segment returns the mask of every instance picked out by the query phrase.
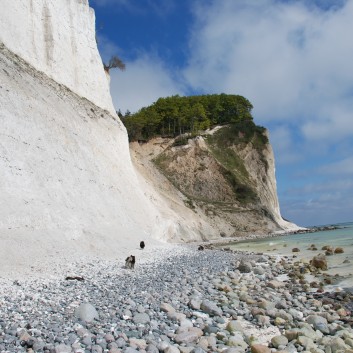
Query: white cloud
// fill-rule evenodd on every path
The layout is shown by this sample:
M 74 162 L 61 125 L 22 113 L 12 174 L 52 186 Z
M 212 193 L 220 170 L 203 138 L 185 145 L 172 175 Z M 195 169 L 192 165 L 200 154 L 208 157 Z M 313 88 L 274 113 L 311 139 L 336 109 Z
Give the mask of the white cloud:
M 294 145 L 291 129 L 287 126 L 281 125 L 273 127 L 270 131 L 270 142 L 277 157 L 275 162 L 284 165 L 292 164 L 302 160 L 302 155 L 298 149 L 293 149 L 293 143 Z
M 294 188 L 288 191 L 286 196 L 281 204 L 282 215 L 286 218 L 292 220 L 300 221 L 300 225 L 308 226 L 318 224 L 325 224 L 349 221 L 352 219 L 353 199 L 353 183 L 351 179 L 345 179 L 337 175 L 336 179 L 329 180 L 325 182 L 319 182 L 308 184 L 301 188 Z
M 348 178 L 352 175 L 353 127 L 353 71 L 350 66 L 353 61 L 353 42 L 349 37 L 353 30 L 353 0 L 343 1 L 314 0 L 324 6 L 325 10 L 316 7 L 314 2 L 303 0 L 282 1 L 274 0 L 193 0 L 195 21 L 191 29 L 187 65 L 180 71 L 169 67 L 155 54 L 138 53 L 138 60 L 126 62 L 127 68 L 126 72 L 112 71 L 112 94 L 116 109 L 135 111 L 151 103 L 160 97 L 191 92 L 208 93 L 228 93 L 245 95 L 253 104 L 255 121 L 271 129 L 270 141 L 274 147 L 278 174 L 284 179 L 278 180 L 280 203 L 284 217 L 304 225 L 308 225 L 350 220 L 353 207 L 353 185 Z M 106 42 L 106 53 L 120 48 L 110 47 Z
M 169 96 L 177 94 L 183 95 L 184 90 L 182 84 L 173 78 L 173 73 L 168 70 L 157 56 L 150 56 L 146 55 L 140 55 L 138 59 L 134 61 L 126 63 L 126 71 L 111 70 L 111 91 L 115 108 L 123 113 L 127 110 L 134 112 L 144 106 L 147 106 L 161 97 Z
M 352 175 L 353 177 L 353 157 L 349 157 L 342 160 L 332 163 L 326 165 L 320 168 L 319 171 L 324 174 L 329 175 L 335 175 L 339 177 L 341 177 L 345 175 Z M 350 184 L 344 186 L 349 186 L 353 188 L 353 182 L 350 182 Z
M 190 61 L 184 73 L 191 86 L 208 92 L 213 91 L 243 94 L 254 104 L 254 113 L 258 121 L 265 124 L 271 121 L 292 121 L 298 126 L 304 125 L 302 132 L 307 139 L 316 138 L 328 138 L 332 141 L 336 141 L 345 136 L 353 134 L 353 119 L 349 119 L 352 110 L 353 80 L 353 71 L 350 66 L 353 61 L 353 42 L 349 40 L 349 33 L 353 33 L 353 1 L 347 1 L 343 7 L 324 11 L 314 6 L 307 6 L 307 2 L 294 1 L 281 3 L 274 0 L 261 0 L 245 1 L 220 0 L 205 3 L 200 1 L 194 10 L 196 20 L 190 45 Z

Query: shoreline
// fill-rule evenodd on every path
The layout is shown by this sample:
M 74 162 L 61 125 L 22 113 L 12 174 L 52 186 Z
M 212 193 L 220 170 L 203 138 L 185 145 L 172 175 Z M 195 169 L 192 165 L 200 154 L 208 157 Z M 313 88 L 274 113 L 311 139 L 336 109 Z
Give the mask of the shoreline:
M 285 236 L 303 234 L 310 233 L 314 233 L 322 231 L 329 231 L 341 228 L 340 227 L 334 226 L 318 226 L 320 227 L 303 228 L 299 228 L 294 230 L 280 231 L 272 233 L 264 234 L 251 234 L 246 236 L 236 237 L 228 237 L 224 238 L 205 241 L 201 242 L 197 242 L 198 245 L 207 245 L 209 244 L 213 246 L 217 246 L 228 245 L 236 243 L 256 241 L 266 239 L 270 239 Z
M 324 352 L 325 347 L 344 347 L 348 353 L 353 347 L 353 336 L 351 312 L 352 295 L 345 292 L 335 293 L 313 293 L 307 291 L 307 286 L 300 277 L 301 264 L 292 259 L 234 251 L 210 250 L 198 251 L 196 244 L 159 248 L 159 254 L 154 250 L 139 257 L 134 270 L 123 269 L 123 261 L 101 260 L 71 264 L 72 274 L 81 275 L 85 280 L 64 280 L 68 272 L 63 268 L 60 276 L 55 278 L 24 278 L 13 282 L 9 279 L 0 281 L 0 352 L 61 352 L 129 353 L 142 352 L 190 353 L 215 352 L 235 353 L 248 352 L 291 352 L 307 350 L 311 347 L 317 352 Z

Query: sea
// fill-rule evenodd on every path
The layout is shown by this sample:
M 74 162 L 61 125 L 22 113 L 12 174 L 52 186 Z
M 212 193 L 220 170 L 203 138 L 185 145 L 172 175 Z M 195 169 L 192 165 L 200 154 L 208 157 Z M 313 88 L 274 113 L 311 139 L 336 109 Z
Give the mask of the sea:
M 343 247 L 344 253 L 331 255 L 326 257 L 328 264 L 328 268 L 327 273 L 333 275 L 338 274 L 340 279 L 337 283 L 329 286 L 325 286 L 325 290 L 338 290 L 339 287 L 353 292 L 353 222 L 345 222 L 347 223 L 331 224 L 326 226 L 334 226 L 336 229 L 330 230 L 318 231 L 300 234 L 282 235 L 277 237 L 258 239 L 259 240 L 244 241 L 230 244 L 230 248 L 240 250 L 265 253 L 270 255 L 297 256 L 297 258 L 306 261 L 312 260 L 313 256 L 323 252 L 322 247 L 326 245 L 334 247 Z M 316 252 L 308 249 L 313 243 L 318 250 Z M 299 252 L 293 253 L 292 248 L 300 248 Z

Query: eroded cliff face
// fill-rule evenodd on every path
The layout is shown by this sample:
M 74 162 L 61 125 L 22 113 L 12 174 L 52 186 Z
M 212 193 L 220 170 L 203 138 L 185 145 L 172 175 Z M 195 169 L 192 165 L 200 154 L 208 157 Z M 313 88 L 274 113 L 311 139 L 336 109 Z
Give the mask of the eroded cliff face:
M 131 164 L 125 128 L 117 118 L 39 72 L 0 44 L 0 115 L 1 127 L 0 150 L 0 215 L 0 266 L 15 266 L 30 259 L 34 262 L 55 261 L 67 255 L 79 258 L 85 255 L 92 255 L 113 257 L 124 249 L 128 251 L 142 239 L 149 243 L 156 239 L 164 239 L 166 226 L 157 209 L 146 196 Z
M 157 190 L 164 177 L 164 184 L 169 184 L 169 195 L 173 195 L 171 190 L 176 189 L 179 193 L 174 192 L 174 203 L 177 199 L 192 211 L 189 219 L 197 218 L 201 224 L 208 224 L 207 231 L 202 232 L 202 239 L 214 239 L 222 237 L 233 237 L 246 236 L 252 234 L 266 234 L 278 231 L 297 229 L 295 225 L 286 221 L 281 218 L 277 195 L 273 153 L 270 143 L 264 143 L 260 148 L 251 141 L 247 143 L 230 144 L 225 148 L 219 145 L 219 139 L 225 139 L 221 136 L 217 139 L 213 135 L 220 134 L 225 127 L 216 129 L 208 134 L 187 140 L 186 144 L 176 147 L 175 140 L 159 138 L 142 144 L 132 143 L 131 147 L 136 165 L 144 164 L 147 169 L 146 159 L 150 161 L 149 172 L 143 173 L 147 178 L 154 179 L 158 178 L 158 182 L 151 180 Z M 158 172 L 151 173 L 151 168 L 157 168 Z

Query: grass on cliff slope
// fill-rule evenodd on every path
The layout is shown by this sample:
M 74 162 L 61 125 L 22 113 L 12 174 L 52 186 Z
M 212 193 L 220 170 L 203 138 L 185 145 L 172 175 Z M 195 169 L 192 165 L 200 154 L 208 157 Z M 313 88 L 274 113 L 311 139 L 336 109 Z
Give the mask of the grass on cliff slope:
M 217 144 L 217 146 L 224 148 L 236 145 L 242 144 L 247 145 L 249 142 L 259 153 L 263 150 L 269 142 L 268 138 L 265 134 L 266 129 L 264 127 L 258 126 L 251 120 L 245 120 L 239 122 L 230 124 L 218 130 L 217 132 L 210 136 L 212 139 L 213 143 Z
M 211 153 L 221 166 L 220 171 L 231 187 L 236 197 L 234 201 L 238 201 L 241 205 L 246 205 L 250 203 L 256 203 L 258 199 L 257 194 L 252 186 L 252 183 L 243 161 L 235 152 L 231 147 L 239 143 L 248 143 L 250 139 L 258 144 L 257 148 L 262 149 L 267 140 L 263 140 L 259 138 L 254 139 L 255 135 L 248 127 L 248 131 L 239 133 L 239 127 L 235 129 L 233 125 L 226 126 L 219 130 L 213 135 L 207 135 L 206 140 Z M 172 173 L 168 172 L 168 166 L 171 161 L 172 157 L 162 152 L 158 157 L 154 159 L 154 163 L 173 184 L 177 189 L 181 191 L 178 178 Z M 188 194 L 187 197 L 192 200 L 199 201 L 209 202 L 211 201 L 193 197 L 194 196 Z M 182 145 L 186 142 L 181 143 L 178 141 L 177 145 Z M 200 169 L 203 169 L 201 164 Z
M 244 121 L 226 126 L 211 135 L 206 135 L 206 141 L 213 155 L 219 163 L 223 166 L 224 170 L 223 175 L 228 181 L 237 196 L 237 200 L 244 204 L 257 201 L 257 194 L 254 189 L 247 170 L 243 161 L 231 147 L 241 144 L 245 146 L 250 143 L 258 151 L 261 160 L 267 169 L 267 162 L 262 152 L 268 142 L 268 137 L 264 135 L 265 129 L 256 125 L 251 121 Z

